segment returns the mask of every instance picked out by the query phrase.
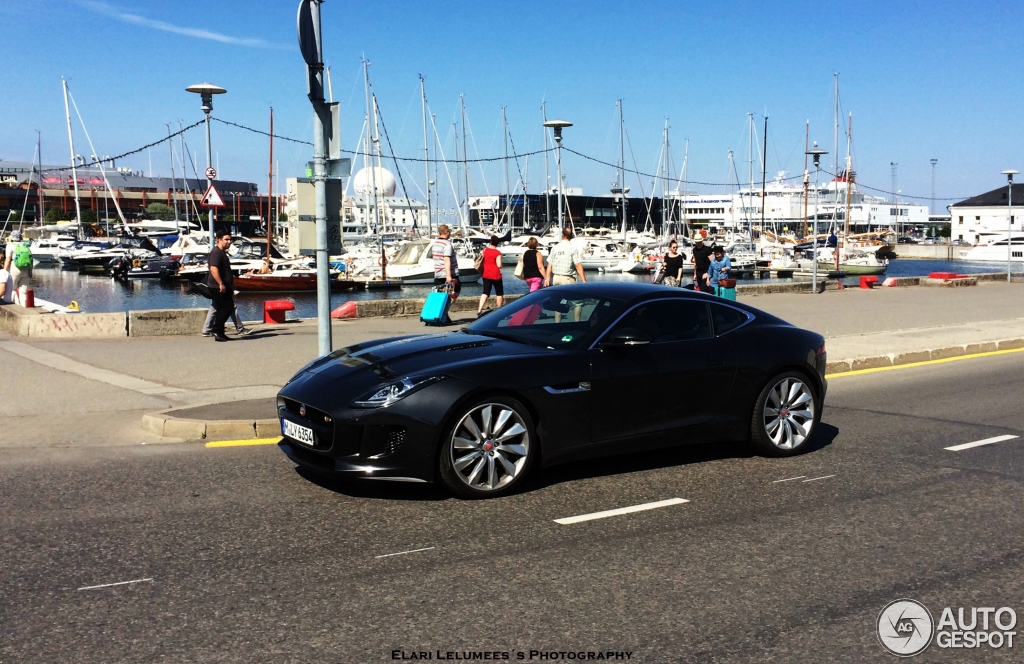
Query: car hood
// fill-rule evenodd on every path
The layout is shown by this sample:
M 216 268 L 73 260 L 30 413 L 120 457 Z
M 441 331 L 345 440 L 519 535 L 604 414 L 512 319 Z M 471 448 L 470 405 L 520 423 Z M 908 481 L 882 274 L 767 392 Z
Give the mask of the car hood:
M 304 372 L 359 387 L 370 387 L 405 376 L 433 374 L 442 375 L 457 370 L 459 366 L 490 357 L 535 354 L 543 350 L 535 346 L 466 333 L 446 333 L 392 338 L 372 341 L 341 349 L 307 367 Z

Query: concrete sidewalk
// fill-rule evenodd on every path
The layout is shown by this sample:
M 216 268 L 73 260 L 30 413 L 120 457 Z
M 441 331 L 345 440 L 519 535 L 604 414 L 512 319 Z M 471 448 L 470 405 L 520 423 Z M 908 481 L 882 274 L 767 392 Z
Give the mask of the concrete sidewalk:
M 317 354 L 317 330 L 315 320 L 272 326 L 258 326 L 254 335 L 223 344 L 198 335 L 66 341 L 49 341 L 0 338 L 0 368 L 13 379 L 7 400 L 0 402 L 0 414 L 10 424 L 0 429 L 0 446 L 67 443 L 53 428 L 75 431 L 73 438 L 86 444 L 100 444 L 166 440 L 165 429 L 142 435 L 137 426 L 143 414 L 232 402 L 248 402 L 253 412 L 236 418 L 238 407 L 202 409 L 206 421 L 247 420 L 252 434 L 280 385 Z M 984 283 L 974 288 L 911 288 L 829 291 L 822 294 L 779 294 L 742 297 L 742 301 L 826 336 L 831 372 L 905 363 L 995 349 L 1024 347 L 1024 284 Z M 385 336 L 439 331 L 422 325 L 416 317 L 349 319 L 333 323 L 335 348 Z M 457 314 L 451 332 L 475 318 Z M 103 432 L 103 423 L 117 424 L 116 431 Z M 179 430 L 173 439 L 197 437 Z M 134 417 L 135 432 L 124 427 Z M 85 432 L 74 424 L 89 423 Z

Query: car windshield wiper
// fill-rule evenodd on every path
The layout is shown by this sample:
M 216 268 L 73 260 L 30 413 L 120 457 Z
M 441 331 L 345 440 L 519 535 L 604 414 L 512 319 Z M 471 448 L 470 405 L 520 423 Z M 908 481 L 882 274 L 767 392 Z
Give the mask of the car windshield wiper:
M 466 327 L 468 333 L 491 337 L 504 340 L 538 346 L 546 347 L 548 345 L 531 339 L 506 334 L 492 331 L 469 331 Z

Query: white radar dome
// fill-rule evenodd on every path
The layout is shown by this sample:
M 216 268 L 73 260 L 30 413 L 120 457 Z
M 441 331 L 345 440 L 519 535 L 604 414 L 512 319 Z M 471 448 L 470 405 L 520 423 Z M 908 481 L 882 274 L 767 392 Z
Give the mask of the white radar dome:
M 394 175 L 386 169 L 378 167 L 360 169 L 354 176 L 353 187 L 357 195 L 372 196 L 375 188 L 378 196 L 393 197 L 396 191 L 396 181 Z M 373 174 L 372 182 L 369 173 Z

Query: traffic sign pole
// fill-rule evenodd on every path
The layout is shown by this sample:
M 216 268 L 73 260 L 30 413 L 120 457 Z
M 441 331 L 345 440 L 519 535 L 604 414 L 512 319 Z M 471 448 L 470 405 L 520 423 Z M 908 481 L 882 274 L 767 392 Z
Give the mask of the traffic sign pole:
M 316 236 L 317 299 L 319 356 L 326 356 L 332 351 L 332 334 L 330 314 L 330 293 L 327 221 L 325 143 L 324 117 L 327 107 L 324 102 L 323 89 L 323 68 L 320 8 L 321 0 L 300 0 L 297 23 L 300 50 L 307 65 L 307 83 L 314 112 L 314 166 L 313 179 L 315 198 Z

